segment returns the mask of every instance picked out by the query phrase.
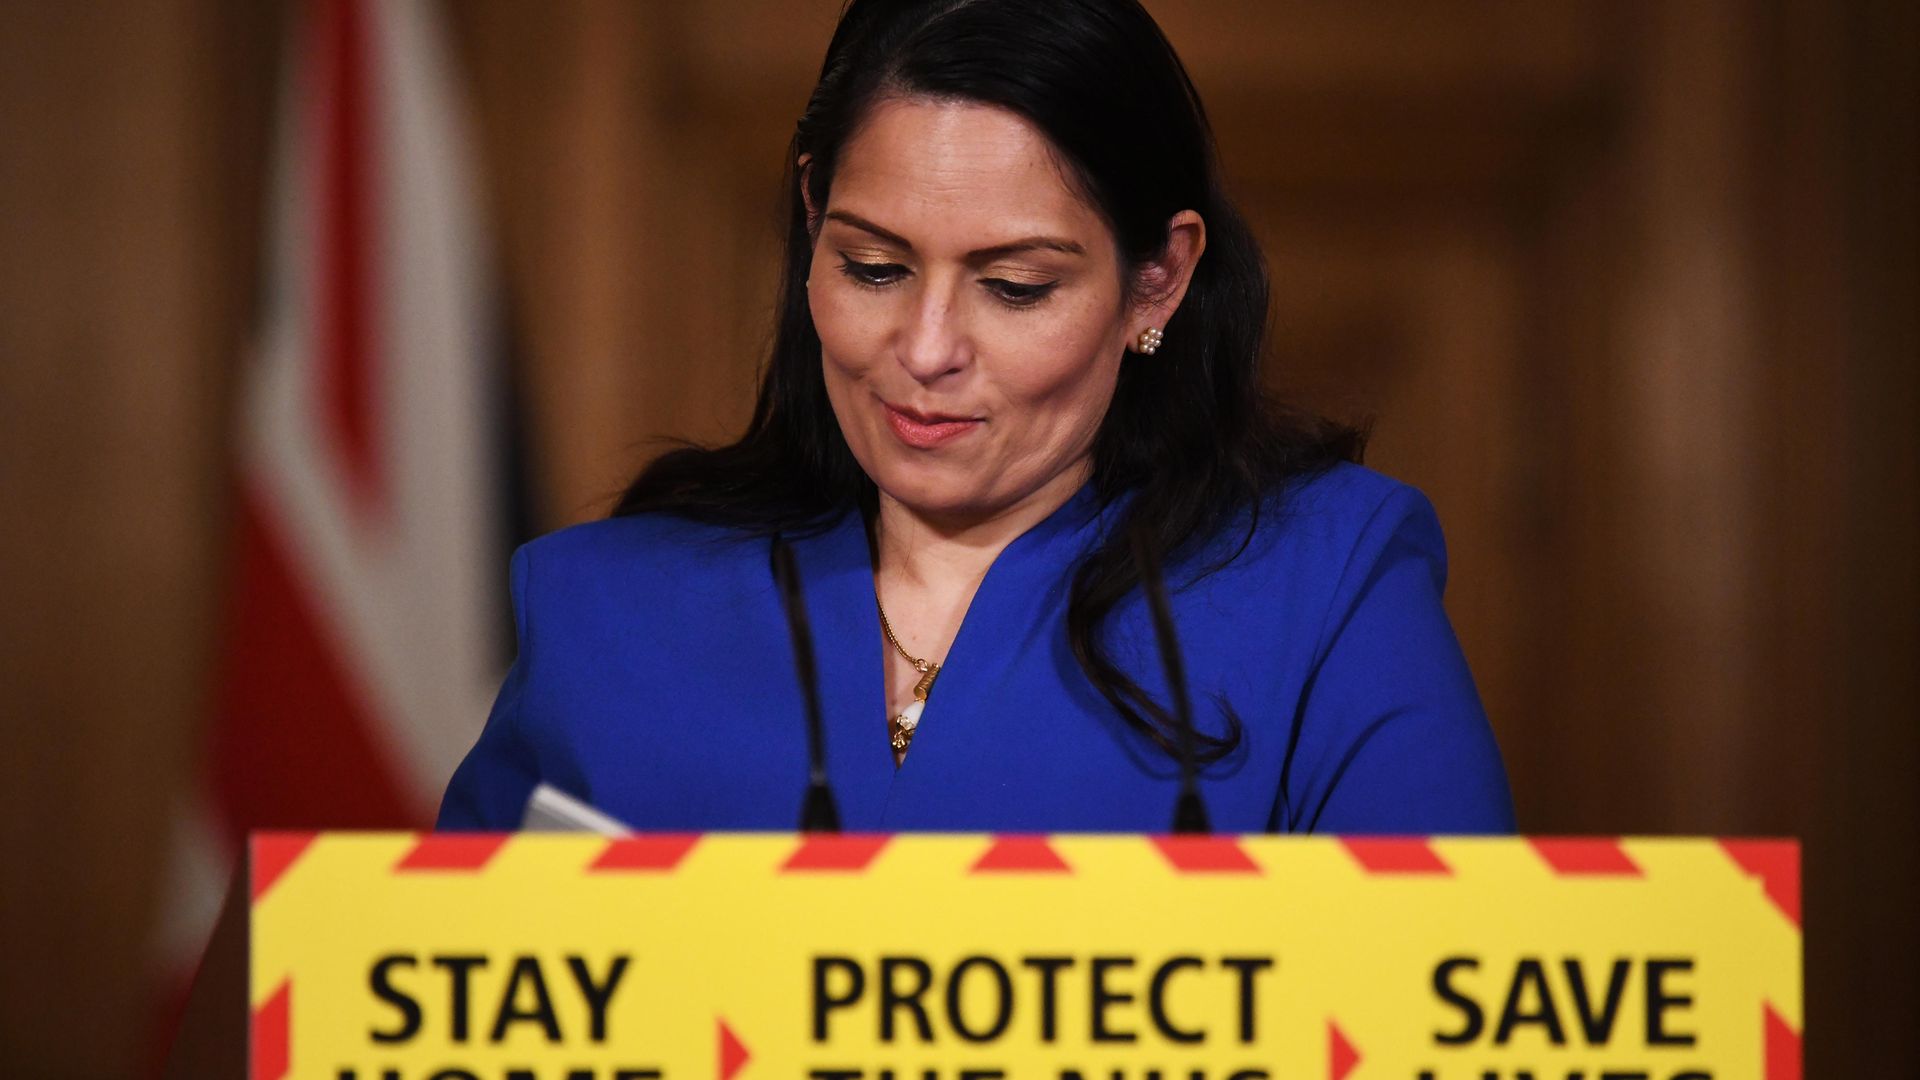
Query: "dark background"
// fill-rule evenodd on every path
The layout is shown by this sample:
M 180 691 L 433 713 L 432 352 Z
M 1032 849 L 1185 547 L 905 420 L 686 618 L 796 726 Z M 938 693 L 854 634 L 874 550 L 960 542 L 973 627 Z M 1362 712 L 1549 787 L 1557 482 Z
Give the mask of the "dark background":
M 1508 758 L 1526 831 L 1797 835 L 1805 840 L 1809 1076 L 1915 1077 L 1920 731 L 1916 681 L 1916 453 L 1915 4 L 1813 0 L 1385 0 L 1371 2 L 1151 1 L 1208 100 L 1235 191 L 1268 247 L 1276 278 L 1276 382 L 1328 410 L 1378 421 L 1371 463 L 1432 495 L 1452 544 L 1451 610 Z M 200 737 L 228 524 L 234 390 L 256 304 L 265 162 L 283 9 L 253 0 L 26 1 L 0 5 L 0 763 L 1 1073 L 86 1078 L 125 1075 L 141 1055 L 151 994 L 140 970 L 162 885 L 166 831 Z M 656 434 L 721 437 L 742 423 L 769 323 L 779 160 L 831 29 L 836 1 L 472 2 L 447 6 L 483 146 L 507 320 L 515 328 L 543 529 L 598 515 Z

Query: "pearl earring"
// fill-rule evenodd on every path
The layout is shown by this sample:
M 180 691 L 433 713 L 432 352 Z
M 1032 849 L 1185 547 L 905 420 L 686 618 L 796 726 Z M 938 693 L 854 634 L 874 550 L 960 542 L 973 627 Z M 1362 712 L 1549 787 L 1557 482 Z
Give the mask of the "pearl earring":
M 1136 340 L 1137 351 L 1144 355 L 1154 355 L 1163 340 L 1163 334 L 1161 330 L 1155 327 L 1147 327 L 1138 336 Z

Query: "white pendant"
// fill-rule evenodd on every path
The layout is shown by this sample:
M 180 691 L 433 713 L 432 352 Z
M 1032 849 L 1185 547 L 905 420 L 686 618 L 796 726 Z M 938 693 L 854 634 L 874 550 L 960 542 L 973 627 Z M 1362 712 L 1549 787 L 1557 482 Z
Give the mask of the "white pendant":
M 915 730 L 925 706 L 925 700 L 915 700 L 902 709 L 896 718 L 897 725 L 904 731 L 909 733 Z

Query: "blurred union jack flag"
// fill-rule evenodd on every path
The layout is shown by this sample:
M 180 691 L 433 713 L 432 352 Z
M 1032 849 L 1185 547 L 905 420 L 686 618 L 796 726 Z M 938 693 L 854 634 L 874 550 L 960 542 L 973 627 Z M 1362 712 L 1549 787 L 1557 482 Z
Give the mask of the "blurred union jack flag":
M 246 367 L 240 416 L 229 592 L 198 788 L 181 802 L 159 953 L 169 999 L 162 1044 L 250 829 L 427 828 L 442 787 L 477 732 L 507 660 L 504 567 L 516 520 L 510 401 L 467 121 L 436 5 L 425 1 L 316 0 L 297 6 L 289 27 L 268 192 L 266 275 L 256 349 Z

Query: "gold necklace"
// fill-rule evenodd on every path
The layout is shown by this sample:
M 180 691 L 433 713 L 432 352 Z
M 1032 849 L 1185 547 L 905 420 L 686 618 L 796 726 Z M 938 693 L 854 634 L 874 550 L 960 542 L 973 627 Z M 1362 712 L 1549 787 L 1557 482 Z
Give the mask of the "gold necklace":
M 930 660 L 915 657 L 906 651 L 897 638 L 881 604 L 876 589 L 876 605 L 884 634 L 888 641 L 921 675 L 913 690 L 915 701 L 889 719 L 890 744 L 896 753 L 904 754 L 911 742 L 932 686 L 940 670 L 940 665 Z

